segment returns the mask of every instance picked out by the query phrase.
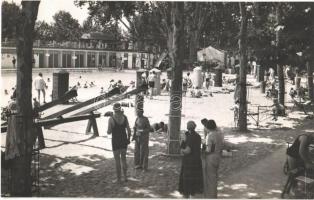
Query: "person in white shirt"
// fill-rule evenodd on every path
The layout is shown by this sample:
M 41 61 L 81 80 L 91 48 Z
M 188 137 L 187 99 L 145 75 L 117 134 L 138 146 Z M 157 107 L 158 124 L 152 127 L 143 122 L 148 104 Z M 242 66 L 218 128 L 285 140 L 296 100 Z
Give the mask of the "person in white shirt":
M 153 97 L 153 92 L 154 92 L 156 77 L 157 79 L 155 71 L 152 71 L 148 77 L 148 83 L 150 90 L 150 99 L 154 98 Z
M 35 89 L 37 90 L 38 94 L 38 100 L 40 103 L 40 91 L 42 91 L 43 95 L 43 99 L 44 99 L 43 103 L 46 103 L 45 99 L 45 95 L 46 83 L 43 78 L 43 76 L 41 72 L 40 72 L 37 77 L 36 77 L 34 81 Z

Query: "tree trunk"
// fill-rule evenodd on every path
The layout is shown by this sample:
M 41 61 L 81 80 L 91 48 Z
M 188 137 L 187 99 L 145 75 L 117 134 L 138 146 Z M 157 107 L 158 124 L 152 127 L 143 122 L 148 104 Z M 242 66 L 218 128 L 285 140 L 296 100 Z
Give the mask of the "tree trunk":
M 280 42 L 281 42 L 280 36 L 281 38 L 280 29 L 278 29 L 276 33 L 276 39 L 277 63 L 277 72 L 279 85 L 278 94 L 278 102 L 284 106 L 285 89 L 284 76 L 283 66 L 281 62 L 282 59 L 279 52 L 280 52 L 280 48 L 281 46 Z M 280 3 L 279 1 L 276 5 L 276 17 L 277 25 L 279 26 L 281 23 L 281 12 Z
M 31 189 L 32 185 L 31 174 L 32 141 L 33 140 L 32 129 L 33 124 L 32 115 L 32 56 L 34 27 L 38 11 L 39 1 L 22 1 L 22 8 L 17 27 L 17 82 L 16 87 L 17 93 L 17 108 L 18 112 L 16 124 L 17 134 L 20 139 L 19 147 L 21 155 L 13 160 L 11 171 L 12 176 L 11 195 L 17 197 L 24 197 L 31 196 Z
M 168 154 L 172 155 L 179 154 L 180 146 L 179 140 L 180 138 L 181 116 L 182 102 L 182 70 L 184 55 L 184 2 L 171 2 L 171 23 L 170 31 L 168 34 L 168 42 L 167 40 L 169 54 L 173 68 L 172 83 L 170 93 L 170 100 L 169 123 Z
M 239 85 L 240 83 L 239 111 L 239 130 L 242 131 L 246 131 L 247 129 L 247 103 L 246 96 L 247 98 L 246 87 L 246 81 L 247 61 L 247 13 L 245 3 L 239 3 L 241 16 L 242 17 L 241 21 L 240 32 L 239 44 L 240 64 L 240 78 Z
M 199 30 L 192 30 L 190 34 L 189 49 L 189 59 L 191 63 L 196 62 L 197 60 L 197 52 L 199 45 Z
M 284 77 L 284 73 L 283 66 L 281 64 L 277 64 L 277 71 L 279 84 L 278 93 L 278 102 L 283 105 L 284 105 L 285 90 Z
M 306 63 L 307 68 L 308 80 L 308 91 L 309 97 L 312 102 L 314 102 L 314 96 L 313 92 L 314 94 L 313 81 L 313 73 L 312 62 L 308 61 Z

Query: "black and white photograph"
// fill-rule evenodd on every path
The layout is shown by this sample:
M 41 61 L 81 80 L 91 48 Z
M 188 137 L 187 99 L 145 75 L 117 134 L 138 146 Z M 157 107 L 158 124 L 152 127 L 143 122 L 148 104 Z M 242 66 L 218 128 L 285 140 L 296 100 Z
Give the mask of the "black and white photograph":
M 214 199 L 314 199 L 314 1 L 120 1 L 82 0 L 1 0 L 1 197 L 71 198 L 91 198 Z

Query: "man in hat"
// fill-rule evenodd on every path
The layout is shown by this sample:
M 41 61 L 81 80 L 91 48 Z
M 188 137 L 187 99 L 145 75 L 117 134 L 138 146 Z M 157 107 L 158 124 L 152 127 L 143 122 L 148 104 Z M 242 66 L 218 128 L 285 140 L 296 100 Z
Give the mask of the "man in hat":
M 147 117 L 143 115 L 144 111 L 138 107 L 137 112 L 137 118 L 135 122 L 134 129 L 134 135 L 133 139 L 135 140 L 135 144 L 134 159 L 135 169 L 142 169 L 147 172 L 148 166 L 149 145 L 149 133 L 151 129 L 150 123 Z
M 108 124 L 108 128 L 107 132 L 108 134 L 112 134 L 112 148 L 116 165 L 117 181 L 115 182 L 120 183 L 121 181 L 121 167 L 122 167 L 125 182 L 127 181 L 127 166 L 126 157 L 127 147 L 130 142 L 131 133 L 131 129 L 130 129 L 127 117 L 123 114 L 120 103 L 115 103 L 113 107 L 114 113 L 109 119 Z M 122 162 L 122 166 L 121 166 L 120 159 Z

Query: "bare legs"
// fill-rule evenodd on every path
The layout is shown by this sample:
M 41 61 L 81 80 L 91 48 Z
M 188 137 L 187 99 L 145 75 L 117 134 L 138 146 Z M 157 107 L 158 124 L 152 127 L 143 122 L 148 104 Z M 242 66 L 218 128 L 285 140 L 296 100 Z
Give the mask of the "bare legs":
M 117 181 L 117 182 L 121 182 L 121 166 L 122 168 L 124 177 L 124 181 L 127 181 L 127 168 L 126 157 L 126 153 L 127 149 L 121 149 L 113 151 L 115 161 L 116 165 Z

